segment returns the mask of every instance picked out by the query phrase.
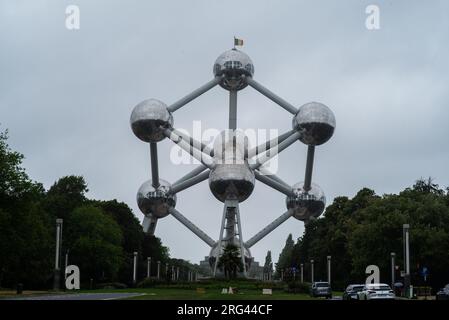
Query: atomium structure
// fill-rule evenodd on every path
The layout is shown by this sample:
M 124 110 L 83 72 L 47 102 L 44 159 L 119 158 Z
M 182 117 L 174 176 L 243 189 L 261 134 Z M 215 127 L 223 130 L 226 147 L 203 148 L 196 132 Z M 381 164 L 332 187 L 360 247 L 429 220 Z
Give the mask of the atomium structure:
M 230 243 L 238 245 L 246 277 L 252 261 L 250 248 L 291 217 L 307 223 L 311 220 L 318 218 L 325 210 L 326 198 L 320 187 L 312 182 L 312 176 L 315 147 L 323 144 L 331 138 L 336 126 L 336 120 L 331 110 L 322 103 L 312 102 L 297 108 L 272 92 L 254 80 L 254 66 L 248 55 L 234 48 L 223 53 L 216 60 L 213 69 L 214 78 L 201 87 L 169 106 L 156 99 L 145 100 L 137 105 L 132 112 L 130 120 L 132 130 L 137 137 L 150 145 L 151 171 L 152 179 L 143 183 L 137 194 L 137 203 L 144 216 L 143 226 L 146 233 L 154 234 L 158 220 L 171 215 L 211 247 L 208 261 L 215 277 L 217 271 L 217 264 L 225 246 Z M 229 92 L 229 126 L 215 139 L 213 149 L 174 128 L 173 113 L 217 85 Z M 237 93 L 249 86 L 274 102 L 292 115 L 292 129 L 258 146 L 249 148 L 246 137 L 237 128 Z M 224 203 L 220 232 L 218 240 L 214 240 L 183 215 L 175 209 L 178 193 L 208 179 L 210 189 L 215 198 Z M 287 211 L 248 240 L 244 242 L 240 217 L 239 204 L 247 199 L 253 192 L 256 180 L 286 195 L 286 205 Z M 266 173 L 263 166 L 271 159 L 298 140 L 307 145 L 307 158 L 304 181 L 291 186 L 275 175 Z M 201 162 L 198 167 L 172 184 L 159 178 L 157 144 L 167 138 Z

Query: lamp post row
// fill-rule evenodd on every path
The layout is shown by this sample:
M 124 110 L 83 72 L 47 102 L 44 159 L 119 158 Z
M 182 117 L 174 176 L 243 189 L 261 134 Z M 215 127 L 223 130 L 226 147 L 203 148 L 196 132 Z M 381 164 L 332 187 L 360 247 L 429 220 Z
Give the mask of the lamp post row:
M 56 241 L 55 258 L 54 281 L 54 290 L 60 290 L 60 280 L 61 266 L 60 268 L 61 253 L 62 235 L 63 219 L 58 218 L 56 221 Z M 404 266 L 404 278 L 405 289 L 408 290 L 410 286 L 410 258 L 409 235 L 410 224 L 403 224 Z M 393 289 L 395 282 L 395 265 L 396 253 L 391 251 L 391 284 Z M 137 281 L 137 260 L 138 252 L 133 252 L 133 284 L 136 285 Z M 330 285 L 331 281 L 331 256 L 327 256 L 327 279 Z M 171 274 L 172 280 L 179 280 L 180 270 L 179 266 L 176 268 L 176 272 L 173 265 Z M 151 263 L 152 259 L 151 257 L 147 257 L 147 278 L 151 278 Z M 314 259 L 310 260 L 311 270 L 311 282 L 314 283 Z M 197 279 L 197 273 L 193 274 L 191 270 L 188 271 L 188 281 L 192 281 Z M 304 283 L 304 264 L 300 263 L 300 275 L 301 283 Z M 160 269 L 161 262 L 157 260 L 157 279 L 160 279 Z M 68 265 L 69 250 L 67 250 L 65 256 L 65 269 Z M 169 266 L 167 262 L 165 267 L 166 275 L 168 277 Z M 281 277 L 283 279 L 283 271 Z M 66 276 L 64 272 L 64 278 Z

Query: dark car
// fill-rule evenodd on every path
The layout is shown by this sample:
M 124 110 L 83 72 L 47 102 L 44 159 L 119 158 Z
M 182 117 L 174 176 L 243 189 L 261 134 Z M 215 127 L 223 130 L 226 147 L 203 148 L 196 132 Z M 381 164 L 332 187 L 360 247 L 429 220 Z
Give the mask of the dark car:
M 343 300 L 358 300 L 358 295 L 357 293 L 363 290 L 364 286 L 364 284 L 350 284 L 346 289 L 343 294 Z
M 314 282 L 311 287 L 311 291 L 310 293 L 312 297 L 321 297 L 332 298 L 332 290 L 330 284 L 327 282 Z
M 446 286 L 439 291 L 437 292 L 436 296 L 436 300 L 449 300 L 449 284 L 446 285 Z

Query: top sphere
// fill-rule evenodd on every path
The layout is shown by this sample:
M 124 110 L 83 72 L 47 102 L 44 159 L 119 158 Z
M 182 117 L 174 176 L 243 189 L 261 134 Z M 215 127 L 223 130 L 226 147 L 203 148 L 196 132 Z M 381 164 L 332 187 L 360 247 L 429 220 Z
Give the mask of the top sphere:
M 164 139 L 163 128 L 171 127 L 173 124 L 173 116 L 168 110 L 166 105 L 161 101 L 154 99 L 149 99 L 141 102 L 133 109 L 130 120 L 131 127 L 135 135 L 141 140 L 145 142 L 158 142 Z
M 299 139 L 305 144 L 315 146 L 323 144 L 331 138 L 334 132 L 336 125 L 335 117 L 332 111 L 324 104 L 316 102 L 311 102 L 300 107 L 297 113 L 294 117 L 292 123 L 294 129 L 302 132 L 302 136 Z
M 254 66 L 251 60 L 247 54 L 234 48 L 225 52 L 219 56 L 215 62 L 213 70 L 215 76 L 224 76 L 222 82 L 221 80 L 220 86 L 228 90 L 241 90 L 247 86 L 246 82 L 242 76 L 247 76 L 252 77 L 254 73 Z

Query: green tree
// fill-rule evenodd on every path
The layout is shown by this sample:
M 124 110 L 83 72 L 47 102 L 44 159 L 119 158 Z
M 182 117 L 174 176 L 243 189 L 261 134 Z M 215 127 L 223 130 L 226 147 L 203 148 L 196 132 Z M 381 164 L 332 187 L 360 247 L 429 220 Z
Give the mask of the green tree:
M 270 250 L 268 250 L 265 258 L 264 269 L 264 273 L 268 274 L 272 274 L 273 272 L 273 268 L 272 255 Z
M 243 264 L 239 248 L 235 245 L 230 243 L 226 245 L 218 261 L 217 267 L 224 272 L 225 278 L 229 279 L 233 279 L 237 278 L 237 271 L 243 272 Z
M 72 175 L 61 178 L 51 186 L 46 195 L 45 206 L 47 211 L 55 218 L 60 218 L 67 220 L 74 209 L 85 204 L 86 200 L 85 193 L 88 192 L 87 184 L 82 176 L 76 176 Z
M 12 286 L 20 282 L 29 288 L 43 286 L 51 275 L 52 258 L 50 254 L 52 246 L 50 227 L 50 218 L 42 208 L 40 202 L 44 194 L 43 188 L 41 184 L 31 181 L 21 166 L 23 155 L 10 149 L 7 143 L 7 132 L 0 132 L 0 286 Z
M 292 267 L 292 255 L 295 243 L 292 238 L 292 234 L 289 234 L 287 238 L 286 243 L 284 247 L 279 256 L 278 262 L 276 264 L 276 272 L 278 276 L 280 276 L 282 268 L 283 269 Z
M 100 208 L 90 205 L 86 205 L 78 208 L 73 211 L 70 217 L 70 222 L 65 229 L 66 239 L 70 246 L 70 261 L 80 268 L 82 280 L 86 283 L 90 278 L 98 281 L 115 280 L 120 267 L 123 261 L 122 234 L 120 227 L 111 217 L 103 212 Z

